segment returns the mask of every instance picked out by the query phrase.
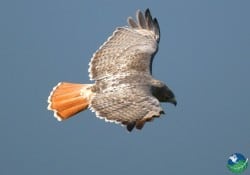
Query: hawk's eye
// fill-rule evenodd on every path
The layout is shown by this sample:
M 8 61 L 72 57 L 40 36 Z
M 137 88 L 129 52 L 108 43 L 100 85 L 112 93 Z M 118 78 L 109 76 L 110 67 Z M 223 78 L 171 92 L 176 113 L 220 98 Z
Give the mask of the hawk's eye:
M 172 91 L 170 89 L 169 92 L 170 98 L 174 98 L 174 95 Z

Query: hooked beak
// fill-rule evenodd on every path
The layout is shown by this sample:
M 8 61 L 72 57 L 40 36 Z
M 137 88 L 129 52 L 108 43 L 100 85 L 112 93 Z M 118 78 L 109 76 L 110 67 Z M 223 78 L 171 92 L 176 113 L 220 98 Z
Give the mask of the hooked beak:
M 176 106 L 177 104 L 177 102 L 175 98 L 171 98 L 173 99 L 169 99 L 168 102 L 171 103 Z

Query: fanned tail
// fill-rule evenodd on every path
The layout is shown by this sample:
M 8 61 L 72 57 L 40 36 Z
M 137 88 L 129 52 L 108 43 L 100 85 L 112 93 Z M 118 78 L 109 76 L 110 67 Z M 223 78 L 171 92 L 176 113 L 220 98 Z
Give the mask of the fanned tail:
M 49 98 L 48 96 L 48 101 L 49 105 L 48 106 L 48 110 L 52 110 L 54 112 L 54 116 L 60 121 L 67 119 L 80 112 L 88 108 L 90 101 L 91 98 L 93 94 L 89 87 L 93 85 L 89 84 L 79 84 L 63 82 L 61 82 L 56 86 L 55 86 L 51 92 Z

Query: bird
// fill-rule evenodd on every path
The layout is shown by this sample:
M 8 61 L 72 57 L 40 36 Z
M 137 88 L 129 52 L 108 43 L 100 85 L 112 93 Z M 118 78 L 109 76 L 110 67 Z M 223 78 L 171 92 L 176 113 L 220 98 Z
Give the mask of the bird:
M 86 84 L 66 82 L 61 82 L 56 85 L 51 92 L 48 98 L 48 109 L 54 112 L 55 118 L 59 121 L 63 121 L 71 117 L 84 110 L 89 109 L 96 114 L 97 117 L 106 121 L 115 123 L 125 127 L 130 132 L 135 128 L 139 130 L 143 128 L 144 124 L 151 121 L 155 118 L 159 118 L 165 112 L 159 103 L 164 102 L 172 103 L 176 106 L 177 102 L 173 91 L 162 81 L 155 79 L 152 74 L 152 64 L 155 54 L 157 53 L 160 39 L 160 28 L 157 19 L 152 17 L 150 10 L 147 8 L 144 12 L 140 10 L 136 10 L 136 20 L 129 16 L 127 19 L 128 26 L 117 27 L 111 36 L 107 40 L 93 55 L 90 61 L 88 70 L 90 79 L 94 83 L 90 84 Z

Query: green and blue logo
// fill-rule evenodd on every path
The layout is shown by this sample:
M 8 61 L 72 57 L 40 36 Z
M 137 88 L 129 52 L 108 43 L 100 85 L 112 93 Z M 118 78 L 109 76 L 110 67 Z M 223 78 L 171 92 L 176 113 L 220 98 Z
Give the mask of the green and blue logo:
M 248 165 L 248 158 L 245 158 L 242 154 L 238 153 L 235 153 L 231 155 L 228 160 L 227 165 L 228 169 L 233 173 L 241 173 L 245 171 L 247 169 Z

